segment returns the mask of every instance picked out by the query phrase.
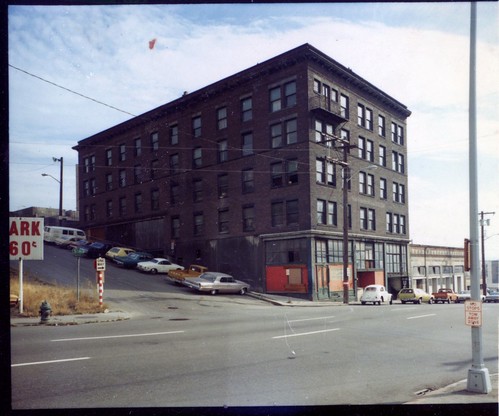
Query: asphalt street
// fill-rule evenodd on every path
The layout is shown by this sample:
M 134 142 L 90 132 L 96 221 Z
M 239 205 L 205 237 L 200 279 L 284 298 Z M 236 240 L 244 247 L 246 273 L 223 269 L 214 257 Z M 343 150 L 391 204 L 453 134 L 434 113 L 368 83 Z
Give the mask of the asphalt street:
M 13 327 L 11 331 L 12 355 L 12 404 L 15 409 L 119 407 L 236 406 L 274 406 L 364 404 L 397 404 L 412 401 L 421 391 L 430 391 L 466 378 L 471 364 L 471 329 L 464 324 L 464 305 L 400 305 L 364 306 L 358 305 L 297 308 L 275 306 L 252 297 L 235 295 L 219 296 L 202 295 L 166 282 L 164 276 L 151 276 L 111 267 L 107 273 L 105 294 L 112 309 L 128 310 L 133 318 L 125 321 L 84 325 Z M 491 373 L 497 373 L 498 305 L 487 303 L 484 307 L 483 348 L 485 363 Z M 40 273 L 63 274 L 57 268 L 57 262 L 67 266 L 72 258 L 51 248 L 48 264 L 37 268 Z M 89 268 L 92 275 L 91 261 L 82 259 Z

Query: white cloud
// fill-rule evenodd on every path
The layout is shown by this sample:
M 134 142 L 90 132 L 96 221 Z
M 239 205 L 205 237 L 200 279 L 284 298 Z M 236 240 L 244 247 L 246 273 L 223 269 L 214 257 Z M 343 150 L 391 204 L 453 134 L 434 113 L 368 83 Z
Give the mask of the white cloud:
M 238 7 L 234 5 L 203 6 L 13 7 L 9 9 L 9 63 L 64 87 L 134 114 L 140 114 L 179 97 L 185 91 L 193 91 L 305 43 L 311 44 L 403 103 L 413 112 L 408 125 L 411 226 L 412 238 L 459 244 L 466 229 L 468 128 L 468 39 L 469 5 L 382 5 L 301 5 L 283 7 L 265 5 Z M 10 68 L 11 210 L 26 205 L 50 205 L 53 184 L 33 173 L 51 163 L 51 156 L 64 156 L 67 175 L 65 207 L 75 208 L 76 200 L 71 180 L 78 155 L 71 148 L 80 140 L 131 117 Z M 487 194 L 482 203 L 497 210 L 497 181 L 499 116 L 497 71 L 499 60 L 496 24 L 497 5 L 479 7 L 479 39 L 477 52 L 478 120 L 481 184 Z M 157 38 L 155 49 L 149 50 L 148 41 Z M 453 218 L 444 213 L 453 208 Z

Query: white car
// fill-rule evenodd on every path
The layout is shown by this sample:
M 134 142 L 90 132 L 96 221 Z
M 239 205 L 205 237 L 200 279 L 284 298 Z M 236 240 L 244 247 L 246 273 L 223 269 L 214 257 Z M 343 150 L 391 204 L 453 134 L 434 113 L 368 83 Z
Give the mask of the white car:
M 173 263 L 168 260 L 164 258 L 154 258 L 150 260 L 143 262 L 139 262 L 137 265 L 137 269 L 141 271 L 150 273 L 154 274 L 159 273 L 167 273 L 171 270 L 184 270 L 184 267 L 177 264 Z
M 364 291 L 361 297 L 361 302 L 363 306 L 370 301 L 374 306 L 377 302 L 380 305 L 385 302 L 392 304 L 392 294 L 386 291 L 386 288 L 382 285 L 369 285 L 363 289 Z

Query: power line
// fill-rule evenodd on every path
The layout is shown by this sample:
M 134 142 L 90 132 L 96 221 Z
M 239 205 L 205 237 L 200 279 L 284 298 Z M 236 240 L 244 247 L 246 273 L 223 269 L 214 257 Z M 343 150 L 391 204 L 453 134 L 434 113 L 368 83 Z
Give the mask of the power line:
M 110 108 L 123 113 L 136 117 L 137 115 L 133 114 L 129 112 L 118 108 L 109 104 L 103 102 L 70 89 L 36 75 L 10 64 L 9 66 L 17 70 L 35 78 L 64 90 L 89 100 Z

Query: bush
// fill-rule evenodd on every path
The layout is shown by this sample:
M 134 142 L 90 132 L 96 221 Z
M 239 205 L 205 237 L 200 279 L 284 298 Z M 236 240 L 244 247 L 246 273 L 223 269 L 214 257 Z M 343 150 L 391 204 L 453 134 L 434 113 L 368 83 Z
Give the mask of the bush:
M 76 288 L 55 285 L 44 282 L 35 277 L 23 275 L 23 312 L 22 316 L 33 317 L 39 316 L 39 311 L 41 303 L 45 300 L 50 304 L 52 311 L 52 315 L 64 315 L 94 313 L 98 313 L 103 311 L 108 307 L 104 304 L 99 306 L 98 294 L 95 286 L 89 285 L 80 289 L 80 301 L 77 300 Z M 19 289 L 19 280 L 17 270 L 10 269 L 10 293 L 20 296 Z M 16 306 L 11 309 L 11 313 L 18 313 L 19 308 Z

